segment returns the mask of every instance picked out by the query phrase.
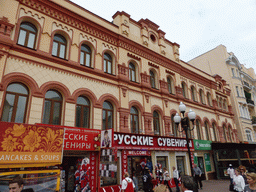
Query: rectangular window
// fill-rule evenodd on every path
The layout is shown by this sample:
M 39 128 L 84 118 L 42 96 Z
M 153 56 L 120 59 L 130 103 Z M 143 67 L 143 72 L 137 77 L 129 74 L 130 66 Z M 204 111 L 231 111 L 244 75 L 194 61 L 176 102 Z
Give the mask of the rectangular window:
M 239 91 L 238 85 L 237 87 L 236 85 L 236 90 L 238 98 L 240 96 Z
M 84 52 L 81 52 L 80 57 L 80 64 L 83 65 L 84 65 Z
M 86 66 L 89 67 L 90 67 L 90 54 L 86 54 Z
M 60 50 L 59 57 L 61 58 L 65 58 L 65 47 L 66 49 L 65 45 L 60 45 Z
M 30 33 L 29 35 L 28 44 L 27 42 L 27 47 L 32 48 L 33 50 L 34 46 L 35 38 L 35 34 Z
M 23 123 L 24 118 L 25 114 L 25 110 L 26 106 L 27 97 L 21 96 L 19 96 L 18 101 L 16 112 L 15 122 L 18 123 Z
M 18 42 L 19 45 L 23 45 L 24 47 L 25 43 L 26 35 L 26 31 L 22 30 L 20 30 L 20 32 Z
M 235 77 L 235 73 L 234 68 L 231 68 L 233 77 Z
M 54 42 L 53 41 L 52 54 L 53 56 L 57 56 L 58 47 L 58 43 Z
M 245 97 L 244 96 L 244 92 L 242 86 L 241 88 L 241 96 Z

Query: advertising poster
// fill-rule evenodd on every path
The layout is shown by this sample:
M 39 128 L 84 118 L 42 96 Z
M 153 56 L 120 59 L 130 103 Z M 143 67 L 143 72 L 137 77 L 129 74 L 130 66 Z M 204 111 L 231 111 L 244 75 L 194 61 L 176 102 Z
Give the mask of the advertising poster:
M 101 133 L 101 148 L 108 148 L 112 147 L 112 137 L 113 137 L 112 133 L 112 129 L 107 129 L 109 130 L 102 130 Z

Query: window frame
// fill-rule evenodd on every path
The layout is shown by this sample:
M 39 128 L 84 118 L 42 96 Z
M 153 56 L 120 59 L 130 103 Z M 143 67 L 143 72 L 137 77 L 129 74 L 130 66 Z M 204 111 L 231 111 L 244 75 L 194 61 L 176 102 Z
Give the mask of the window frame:
M 105 101 L 103 102 L 102 113 L 102 130 L 107 130 L 113 128 L 114 130 L 114 107 L 112 103 L 108 101 Z M 108 120 L 107 115 L 108 117 L 108 112 L 112 112 L 112 127 L 110 128 L 108 128 Z M 104 107 L 104 103 L 106 103 L 104 102 L 109 103 L 112 108 L 113 109 L 105 109 Z M 106 114 L 105 112 L 106 116 L 105 114 L 106 119 L 105 124 L 105 129 L 103 126 L 103 120 L 104 122 L 103 115 L 105 110 Z
M 173 82 L 173 78 L 169 76 L 167 78 L 167 83 L 168 91 L 170 94 L 174 94 L 173 87 L 174 87 Z
M 210 140 L 209 133 L 209 123 L 207 122 L 204 123 L 205 132 L 205 136 L 206 136 L 205 140 Z
M 207 96 L 207 101 L 209 106 L 212 106 L 211 97 L 211 95 L 208 91 Z
M 196 123 L 197 137 L 198 140 L 201 140 L 202 138 L 200 130 L 201 128 L 201 124 L 199 120 L 197 118 Z
M 204 92 L 201 88 L 199 91 L 200 101 L 202 104 L 205 104 L 204 97 Z
M 2 112 L 1 121 L 3 121 L 3 116 L 5 107 L 5 103 L 7 94 L 14 95 L 14 105 L 12 114 L 11 119 L 12 120 L 7 122 L 15 122 L 17 110 L 18 100 L 19 100 L 19 96 L 26 97 L 26 102 L 24 111 L 25 113 L 23 119 L 23 123 L 25 123 L 26 119 L 28 106 L 29 94 L 29 90 L 27 86 L 22 83 L 16 82 L 12 82 L 14 83 L 11 83 L 7 86 L 5 94 L 3 108 Z M 24 87 L 27 91 L 28 93 L 27 95 L 25 94 L 15 92 L 7 91 L 8 87 L 13 84 L 19 84 L 19 85 Z
M 52 48 L 52 56 L 57 57 L 61 59 L 65 59 L 65 61 L 67 57 L 67 53 L 68 41 L 66 37 L 58 33 L 56 33 L 56 35 L 55 33 L 53 37 Z M 60 57 L 60 49 L 61 45 L 64 45 L 65 47 L 64 58 Z M 64 39 L 66 42 L 66 44 L 65 44 L 54 39 L 55 36 L 60 36 L 58 37 L 64 38 Z M 58 47 L 57 45 L 57 55 L 53 55 L 53 49 L 54 43 L 57 43 Z
M 31 49 L 34 49 L 35 51 L 35 48 L 37 40 L 38 32 L 38 28 L 32 23 L 28 21 L 23 21 L 25 22 L 21 22 L 19 29 L 18 37 L 17 42 L 18 45 Z M 24 45 L 18 43 L 20 38 L 20 34 L 21 30 L 27 31 L 26 32 L 26 36 L 25 38 Z M 33 48 L 27 46 L 29 41 L 29 34 L 31 33 L 35 35 L 34 43 L 33 44 Z M 29 31 L 28 29 L 22 28 L 22 24 L 26 24 L 33 28 L 35 28 L 36 32 Z
M 132 105 L 130 112 L 130 127 L 131 133 L 137 133 L 138 135 L 140 127 L 139 124 L 140 123 L 139 118 L 139 112 L 137 108 L 133 106 Z M 135 117 L 137 117 L 138 130 L 136 132 L 135 120 L 134 116 Z M 131 113 L 132 108 L 136 109 L 134 110 L 137 111 L 137 114 L 133 113 Z
M 89 105 L 85 105 L 76 103 L 76 116 L 75 120 L 76 119 L 75 123 L 76 127 L 88 128 L 89 130 L 90 126 L 90 121 L 91 117 L 90 119 L 91 111 L 91 103 L 89 99 L 85 96 L 82 95 L 77 98 L 77 101 L 79 97 L 81 97 L 88 101 Z M 87 127 L 81 126 L 82 125 L 84 125 L 84 110 L 82 109 L 87 108 L 88 110 L 88 117 L 87 122 L 88 120 L 88 125 Z M 80 106 L 81 108 L 82 119 L 81 117 L 80 119 L 80 126 L 78 126 L 77 121 L 77 107 Z
M 194 86 L 192 84 L 191 89 L 191 98 L 195 103 L 197 101 L 196 94 L 196 90 Z
M 161 117 L 160 119 L 160 114 L 156 111 L 153 112 L 153 126 L 154 135 L 156 135 L 160 136 L 161 132 L 161 128 L 160 125 L 161 127 L 160 121 Z M 156 129 L 158 125 L 159 130 L 157 130 Z M 155 116 L 154 115 L 155 114 L 157 114 L 157 117 Z M 158 131 L 158 133 L 156 132 Z
M 157 88 L 156 83 L 156 73 L 155 75 L 154 71 L 150 70 L 150 82 L 151 88 L 157 89 L 155 88 Z
M 104 53 L 103 58 L 103 69 L 105 73 L 109 74 L 113 74 L 113 70 L 114 72 L 113 67 L 113 59 L 112 55 L 106 52 L 107 53 Z M 108 54 L 109 56 L 111 59 L 112 60 L 110 60 L 106 58 L 105 59 L 105 54 L 107 56 Z M 108 67 L 110 63 L 111 67 L 111 72 L 108 71 L 109 67 Z
M 134 63 L 130 62 L 129 65 L 129 77 L 130 81 L 134 82 L 138 82 L 137 81 L 136 75 L 137 77 L 136 69 L 136 65 Z M 133 69 L 132 67 L 131 69 L 131 65 L 135 68 Z M 134 81 L 133 79 L 134 76 Z
M 90 46 L 85 43 L 84 42 L 81 46 L 80 51 L 80 59 L 79 61 L 80 65 L 92 68 L 92 50 Z M 89 52 L 82 50 L 82 48 L 83 46 L 89 48 L 90 50 L 90 52 Z M 86 60 L 87 62 L 86 57 L 87 59 L 87 53 L 90 57 L 89 62 L 89 66 L 87 66 Z M 84 53 L 84 57 L 83 62 L 84 62 L 82 65 L 81 60 L 81 54 Z

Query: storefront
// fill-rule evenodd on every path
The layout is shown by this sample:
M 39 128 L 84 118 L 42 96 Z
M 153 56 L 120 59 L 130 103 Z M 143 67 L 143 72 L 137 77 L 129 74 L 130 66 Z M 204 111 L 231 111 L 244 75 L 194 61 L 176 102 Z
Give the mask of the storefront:
M 212 141 L 204 140 L 194 140 L 194 150 L 195 148 L 194 157 L 194 163 L 198 165 L 200 168 L 202 172 L 202 179 L 205 180 L 214 179 L 216 178 L 216 174 L 214 170 L 214 165 L 212 149 L 211 145 Z
M 27 189 L 32 189 L 35 191 L 58 191 L 60 188 L 60 171 L 59 166 L 62 162 L 63 143 L 64 129 L 47 126 L 34 125 L 0 122 L 0 163 L 0 191 L 9 191 L 9 182 L 15 179 L 21 180 L 25 184 L 20 188 Z
M 227 174 L 227 169 L 229 164 L 232 164 L 234 168 L 236 168 L 240 165 L 242 165 L 246 167 L 248 172 L 255 172 L 256 170 L 256 144 L 235 143 L 212 143 L 212 147 L 214 154 L 214 159 L 216 167 L 217 178 L 220 179 L 226 178 L 230 177 Z
M 144 173 L 144 169 L 146 166 L 149 168 L 155 179 L 157 179 L 159 175 L 159 171 L 161 171 L 165 166 L 172 176 L 172 166 L 177 166 L 176 156 L 182 155 L 181 156 L 185 162 L 183 163 L 183 167 L 186 174 L 190 174 L 189 164 L 189 160 L 187 152 L 187 145 L 186 139 L 182 138 L 166 137 L 147 135 L 132 134 L 126 133 L 121 133 L 115 132 L 113 140 L 113 146 L 108 153 L 113 156 L 109 162 L 115 169 L 116 180 L 109 185 L 103 185 L 106 183 L 102 182 L 101 191 L 107 190 L 112 188 L 114 190 L 119 187 L 123 178 L 122 177 L 126 171 L 129 173 L 131 177 L 135 176 L 138 180 L 139 185 L 139 189 L 143 187 L 142 180 L 142 176 Z M 193 141 L 189 139 L 189 145 L 192 151 L 194 151 Z M 101 164 L 105 164 L 104 159 L 102 155 L 101 160 Z M 109 177 L 112 176 L 108 173 Z

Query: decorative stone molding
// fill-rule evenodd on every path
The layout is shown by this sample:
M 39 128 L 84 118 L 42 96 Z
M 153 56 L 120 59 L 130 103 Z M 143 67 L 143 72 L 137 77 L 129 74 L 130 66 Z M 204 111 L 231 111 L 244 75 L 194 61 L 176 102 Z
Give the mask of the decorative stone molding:
M 147 103 L 149 103 L 149 95 L 146 94 L 145 97 Z
M 128 127 L 129 110 L 124 108 L 120 108 L 119 114 L 120 116 L 119 121 L 120 119 L 120 132 L 130 132 L 129 128 Z
M 159 67 L 159 66 L 150 62 L 148 62 L 148 65 L 158 69 Z
M 7 17 L 4 17 L 0 18 L 0 34 L 5 35 L 9 37 L 10 37 L 11 33 L 12 29 L 13 31 L 14 25 L 10 23 L 9 22 L 9 21 Z
M 148 73 L 145 72 L 143 73 L 141 73 L 141 85 L 144 87 L 150 88 L 151 87 L 150 82 L 150 76 L 146 74 Z
M 126 97 L 127 89 L 128 88 L 121 88 L 122 90 L 123 97 Z
M 129 53 L 127 53 L 127 56 L 139 61 L 141 61 L 141 58 Z
M 128 72 L 129 68 L 128 70 L 128 66 L 127 68 L 123 62 L 122 66 L 121 64 L 118 64 L 118 78 L 124 81 L 129 81 Z
M 168 88 L 168 84 L 164 79 L 159 81 L 160 83 L 160 90 L 162 93 L 169 94 Z

